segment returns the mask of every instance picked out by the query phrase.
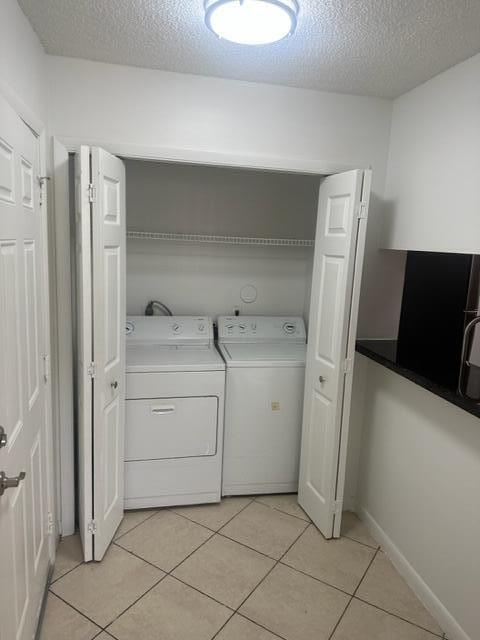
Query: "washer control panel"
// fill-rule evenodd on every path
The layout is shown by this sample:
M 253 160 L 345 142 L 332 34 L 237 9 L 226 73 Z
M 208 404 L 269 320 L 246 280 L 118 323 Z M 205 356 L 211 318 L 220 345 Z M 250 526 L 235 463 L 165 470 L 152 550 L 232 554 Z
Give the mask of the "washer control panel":
M 306 343 L 306 333 L 304 321 L 299 317 L 255 316 L 220 316 L 218 319 L 218 342 L 270 342 L 285 341 L 301 343 Z
M 127 316 L 126 323 L 126 339 L 128 343 L 139 342 L 157 344 L 210 344 L 213 340 L 213 326 L 212 319 L 208 317 L 178 316 Z

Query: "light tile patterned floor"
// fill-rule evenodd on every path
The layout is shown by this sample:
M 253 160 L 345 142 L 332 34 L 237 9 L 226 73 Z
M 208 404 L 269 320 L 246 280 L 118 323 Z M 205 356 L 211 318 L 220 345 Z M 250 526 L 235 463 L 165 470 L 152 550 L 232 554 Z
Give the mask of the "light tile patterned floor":
M 82 564 L 78 536 L 67 537 L 60 543 L 40 640 L 203 640 L 403 640 L 434 640 L 443 637 L 442 631 L 395 570 L 360 520 L 352 513 L 344 513 L 341 539 L 326 541 L 299 506 L 294 495 L 226 498 L 220 504 L 133 512 L 127 512 L 112 545 L 101 563 Z

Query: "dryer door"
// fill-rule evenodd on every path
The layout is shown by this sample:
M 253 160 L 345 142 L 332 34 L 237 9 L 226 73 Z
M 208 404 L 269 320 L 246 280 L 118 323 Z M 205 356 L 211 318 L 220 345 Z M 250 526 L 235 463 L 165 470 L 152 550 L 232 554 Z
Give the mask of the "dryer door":
M 126 400 L 126 428 L 125 461 L 133 461 L 209 456 L 216 455 L 217 446 L 218 398 L 213 396 L 205 397 L 183 397 Z

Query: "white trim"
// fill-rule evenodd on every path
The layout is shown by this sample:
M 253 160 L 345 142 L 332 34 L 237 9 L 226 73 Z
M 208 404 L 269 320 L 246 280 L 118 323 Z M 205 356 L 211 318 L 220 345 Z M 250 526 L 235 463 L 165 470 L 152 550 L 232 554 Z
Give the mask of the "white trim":
M 380 544 L 394 566 L 407 583 L 448 636 L 449 640 L 474 640 L 462 628 L 453 616 L 437 597 L 428 585 L 416 571 L 393 541 L 364 507 L 358 507 L 357 512 L 373 536 Z
M 47 186 L 44 182 L 41 188 L 43 192 L 41 209 L 42 227 L 43 254 L 42 258 L 43 272 L 42 277 L 44 294 L 43 317 L 45 336 L 45 356 L 51 361 L 52 344 L 51 346 L 50 283 L 49 234 L 49 202 Z M 55 498 L 58 480 L 54 471 L 55 461 L 58 456 L 55 445 L 55 434 L 53 416 L 55 412 L 51 374 L 46 381 L 45 395 L 46 403 L 45 413 L 47 440 L 48 467 L 47 472 L 48 494 L 48 513 L 56 515 L 58 506 Z M 45 128 L 41 127 L 38 135 L 39 167 L 40 175 L 46 175 L 47 167 L 47 155 L 46 151 L 47 139 Z M 56 531 L 49 537 L 49 551 L 51 564 L 55 562 L 56 548 Z M 32 122 L 26 121 L 29 127 Z
M 52 328 L 57 341 L 52 347 L 52 357 L 55 363 L 55 374 L 53 381 L 56 410 L 56 439 L 58 452 L 56 466 L 58 482 L 57 491 L 57 500 L 58 508 L 56 516 L 59 533 L 63 536 L 72 535 L 75 530 L 74 445 L 73 334 L 71 264 L 71 245 L 68 155 L 67 166 L 57 166 L 58 158 L 55 153 L 56 138 L 50 137 L 51 180 L 49 181 L 50 211 L 50 229 L 52 246 L 50 251 L 52 280 L 51 288 Z
M 127 158 L 145 160 L 231 167 L 322 175 L 327 175 L 344 172 L 350 170 L 372 168 L 369 166 L 362 167 L 357 164 L 341 164 L 325 162 L 315 162 L 299 157 L 270 156 L 228 153 L 189 148 L 163 147 L 153 147 L 123 143 L 116 143 L 103 140 L 71 137 L 61 135 L 56 138 L 71 152 L 78 151 L 81 145 L 99 146 L 114 155 Z

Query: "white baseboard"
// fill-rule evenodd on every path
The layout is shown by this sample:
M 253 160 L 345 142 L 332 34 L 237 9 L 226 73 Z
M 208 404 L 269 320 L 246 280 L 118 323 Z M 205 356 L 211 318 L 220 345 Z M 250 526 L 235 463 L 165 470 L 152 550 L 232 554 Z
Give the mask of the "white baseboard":
M 473 640 L 462 628 L 456 620 L 412 566 L 391 539 L 366 509 L 362 507 L 357 507 L 357 513 L 370 531 L 373 536 L 379 543 L 395 567 L 405 580 L 410 587 L 442 628 L 450 640 Z

